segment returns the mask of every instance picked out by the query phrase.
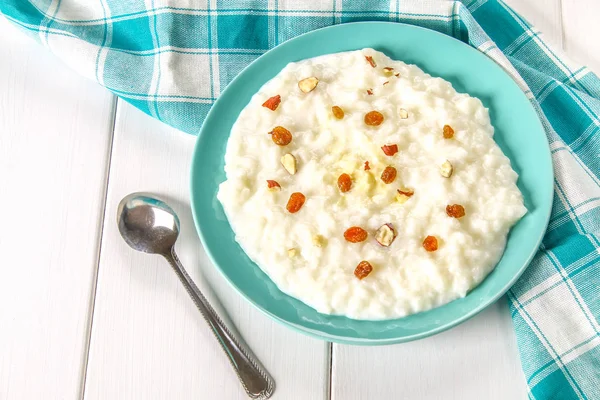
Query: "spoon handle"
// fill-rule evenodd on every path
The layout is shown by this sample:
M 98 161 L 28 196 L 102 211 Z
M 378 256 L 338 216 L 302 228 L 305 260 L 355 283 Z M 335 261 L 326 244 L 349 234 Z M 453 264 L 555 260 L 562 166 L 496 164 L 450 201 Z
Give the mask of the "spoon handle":
M 255 357 L 248 348 L 244 346 L 238 341 L 216 313 L 190 277 L 182 265 L 173 249 L 171 253 L 163 254 L 185 287 L 188 293 L 209 325 L 227 356 L 243 387 L 250 398 L 260 400 L 270 398 L 274 390 L 274 382 L 265 370 L 259 366 Z

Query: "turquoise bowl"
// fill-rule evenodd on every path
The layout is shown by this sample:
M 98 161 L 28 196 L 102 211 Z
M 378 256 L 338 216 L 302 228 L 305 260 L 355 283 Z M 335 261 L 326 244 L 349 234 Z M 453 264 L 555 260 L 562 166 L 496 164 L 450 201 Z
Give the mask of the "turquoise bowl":
M 213 106 L 204 123 L 197 140 L 191 166 L 191 206 L 198 233 L 210 258 L 223 275 L 245 298 L 270 317 L 300 332 L 322 339 L 341 343 L 366 345 L 399 343 L 426 337 L 454 326 L 475 315 L 503 295 L 520 276 L 538 249 L 549 219 L 553 193 L 553 171 L 548 143 L 542 126 L 532 106 L 522 91 L 503 69 L 482 53 L 455 39 L 431 30 L 397 23 L 375 22 L 361 22 L 334 26 L 313 31 L 288 41 L 266 53 L 251 64 L 232 81 Z M 345 317 L 321 314 L 298 300 L 283 293 L 240 248 L 216 195 L 220 183 L 225 180 L 224 155 L 230 130 L 241 111 L 263 84 L 272 78 L 289 62 L 331 53 L 360 49 L 369 47 L 383 52 L 392 58 L 417 65 L 431 75 L 441 77 L 451 82 L 456 90 L 478 97 L 490 111 L 496 141 L 508 157 L 519 176 L 518 185 L 523 194 L 528 212 L 511 230 L 503 257 L 491 274 L 465 297 L 428 311 L 398 319 L 373 321 L 353 320 Z

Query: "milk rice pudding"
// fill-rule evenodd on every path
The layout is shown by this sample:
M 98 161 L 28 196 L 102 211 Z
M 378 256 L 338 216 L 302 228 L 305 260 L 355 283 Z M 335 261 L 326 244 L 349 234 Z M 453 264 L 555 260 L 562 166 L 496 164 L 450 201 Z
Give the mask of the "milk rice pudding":
M 455 91 L 448 81 L 428 75 L 415 66 L 396 61 L 372 49 L 332 54 L 288 64 L 275 78 L 265 84 L 242 111 L 232 129 L 225 156 L 226 181 L 221 184 L 218 195 L 238 242 L 251 259 L 285 292 L 323 313 L 344 315 L 356 319 L 391 319 L 430 309 L 466 295 L 490 273 L 502 255 L 510 227 L 527 212 L 510 162 L 493 140 L 493 130 L 487 110 L 479 99 Z

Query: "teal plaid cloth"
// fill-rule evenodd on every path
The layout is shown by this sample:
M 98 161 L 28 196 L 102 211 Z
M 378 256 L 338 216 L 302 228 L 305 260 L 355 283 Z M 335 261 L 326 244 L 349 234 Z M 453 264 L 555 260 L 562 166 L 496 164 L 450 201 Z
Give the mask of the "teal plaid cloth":
M 520 85 L 538 112 L 548 135 L 555 167 L 555 196 L 551 220 L 541 248 L 525 274 L 509 292 L 509 300 L 524 371 L 531 399 L 600 399 L 600 178 L 600 80 L 584 67 L 574 66 L 545 43 L 540 33 L 500 0 L 434 1 L 376 0 L 367 2 L 350 0 L 230 0 L 191 1 L 177 0 L 29 0 L 2 0 L 0 11 L 79 72 L 96 80 L 126 101 L 156 118 L 189 133 L 197 133 L 212 104 L 227 84 L 249 63 L 274 46 L 300 34 L 329 25 L 357 21 L 395 21 L 427 27 L 458 38 L 485 53 L 505 68 Z

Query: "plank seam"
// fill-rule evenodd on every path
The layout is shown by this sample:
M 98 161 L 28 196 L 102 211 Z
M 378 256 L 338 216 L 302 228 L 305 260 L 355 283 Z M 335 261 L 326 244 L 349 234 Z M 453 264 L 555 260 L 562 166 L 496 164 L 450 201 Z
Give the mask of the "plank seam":
M 560 41 L 561 41 L 560 45 L 562 49 L 565 53 L 567 52 L 566 39 L 564 24 L 564 7 L 563 0 L 557 0 L 558 2 L 559 19 L 560 31 Z
M 89 317 L 87 329 L 87 333 L 85 345 L 86 350 L 84 356 L 82 373 L 81 377 L 80 394 L 79 398 L 82 400 L 85 398 L 85 392 L 89 359 L 89 354 L 91 347 L 91 340 L 94 317 L 95 305 L 98 281 L 100 262 L 104 232 L 106 220 L 108 193 L 110 175 L 116 124 L 118 107 L 118 97 L 115 96 L 112 115 L 112 119 L 110 140 L 107 153 L 107 160 L 105 174 L 105 183 L 102 203 L 101 208 L 103 210 L 100 222 L 100 229 L 96 255 L 96 266 L 93 278 L 93 286 L 91 294 L 90 308 L 88 312 Z
M 327 396 L 327 400 L 331 400 L 332 396 L 332 375 L 333 353 L 333 343 L 329 341 L 328 346 L 328 364 L 329 362 L 328 375 Z

